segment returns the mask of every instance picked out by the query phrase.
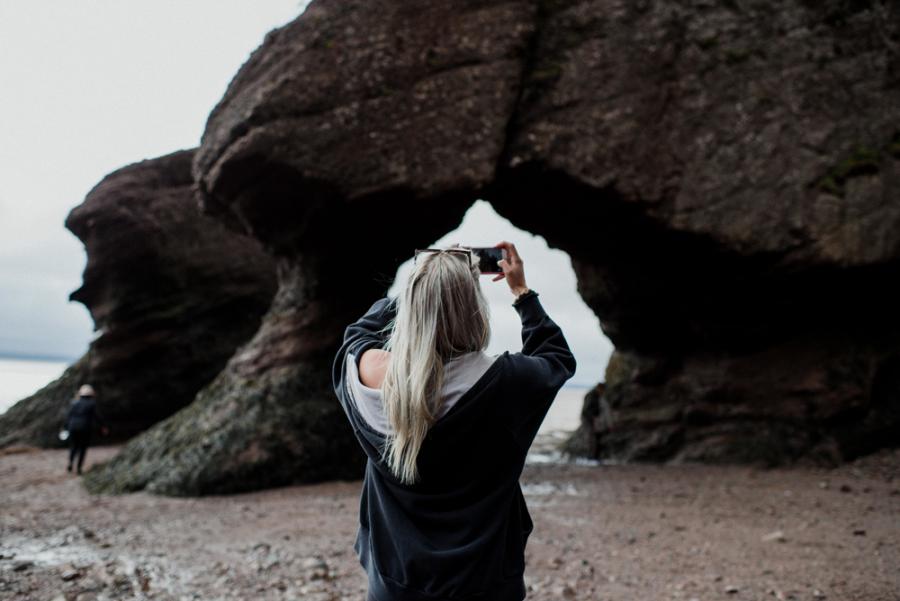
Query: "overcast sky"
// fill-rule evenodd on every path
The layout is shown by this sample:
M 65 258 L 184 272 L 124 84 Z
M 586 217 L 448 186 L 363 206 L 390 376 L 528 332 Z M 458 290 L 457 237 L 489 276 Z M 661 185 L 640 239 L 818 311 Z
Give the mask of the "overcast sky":
M 268 31 L 295 18 L 307 3 L 297 0 L 209 0 L 136 2 L 123 0 L 0 0 L 0 193 L 0 355 L 42 355 L 75 359 L 86 350 L 94 328 L 88 312 L 81 304 L 66 300 L 79 286 L 86 259 L 82 243 L 63 226 L 66 216 L 106 174 L 128 164 L 198 145 L 208 115 L 235 73 Z M 492 246 L 503 239 L 515 243 L 523 257 L 529 286 L 540 292 L 542 303 L 567 336 L 580 366 L 572 382 L 587 385 L 600 381 L 611 347 L 600 330 L 598 320 L 579 298 L 568 254 L 547 247 L 544 239 L 521 231 L 495 214 L 489 204 L 480 200 L 470 209 L 460 228 L 434 243 Z M 492 353 L 521 349 L 520 325 L 507 284 L 483 275 L 482 284 L 492 305 Z M 397 274 L 405 280 L 411 265 L 403 265 Z

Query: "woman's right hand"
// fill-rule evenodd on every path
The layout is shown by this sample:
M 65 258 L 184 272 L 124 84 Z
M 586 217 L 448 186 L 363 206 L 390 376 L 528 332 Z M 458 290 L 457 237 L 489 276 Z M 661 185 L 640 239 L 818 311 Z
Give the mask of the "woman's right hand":
M 502 248 L 506 250 L 506 258 L 499 261 L 498 264 L 504 272 L 494 277 L 492 281 L 497 281 L 501 279 L 506 279 L 512 293 L 516 296 L 528 290 L 525 280 L 524 271 L 524 264 L 513 243 L 503 241 L 495 245 L 495 248 Z

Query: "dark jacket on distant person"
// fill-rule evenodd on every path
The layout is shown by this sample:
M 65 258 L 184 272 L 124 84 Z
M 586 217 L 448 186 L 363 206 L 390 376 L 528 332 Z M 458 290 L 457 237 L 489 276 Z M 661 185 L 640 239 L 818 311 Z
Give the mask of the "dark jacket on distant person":
M 66 430 L 73 432 L 90 432 L 95 422 L 101 426 L 106 427 L 105 422 L 96 407 L 96 402 L 94 396 L 81 396 L 72 402 L 69 408 L 65 424 Z
M 396 316 L 396 301 L 386 297 L 375 302 L 364 316 L 346 328 L 342 345 L 333 364 L 333 386 L 358 441 L 368 457 L 359 507 L 359 525 L 354 548 L 369 580 L 369 595 L 380 601 L 520 601 L 525 597 L 524 552 L 533 524 L 519 482 L 526 455 L 558 391 L 575 374 L 576 362 L 559 326 L 546 314 L 536 292 L 532 291 L 513 303 L 522 321 L 522 352 L 499 354 L 477 381 L 469 387 L 448 411 L 434 422 L 423 442 L 417 459 L 420 481 L 411 486 L 399 482 L 379 456 L 386 437 L 368 423 L 354 398 L 349 378 L 358 376 L 359 362 L 364 350 L 383 347 L 387 337 L 377 332 Z

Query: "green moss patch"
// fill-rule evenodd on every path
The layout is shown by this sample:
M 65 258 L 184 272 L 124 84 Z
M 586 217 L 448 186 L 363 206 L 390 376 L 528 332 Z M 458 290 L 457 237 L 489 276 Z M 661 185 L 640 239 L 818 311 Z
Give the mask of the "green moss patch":
M 813 183 L 813 187 L 840 197 L 844 197 L 846 182 L 851 178 L 859 176 L 879 173 L 882 160 L 888 155 L 900 156 L 900 133 L 895 133 L 892 140 L 879 149 L 859 144 L 853 149 L 850 155 L 831 168 Z

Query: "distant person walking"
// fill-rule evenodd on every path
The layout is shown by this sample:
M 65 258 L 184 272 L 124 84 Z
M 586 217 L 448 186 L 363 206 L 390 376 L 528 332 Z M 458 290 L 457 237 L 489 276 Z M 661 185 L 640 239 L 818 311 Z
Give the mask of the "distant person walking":
M 494 282 L 505 278 L 515 299 L 511 303 L 521 319 L 522 352 L 485 353 L 490 337 L 489 307 L 480 287 L 480 269 L 473 253 L 463 247 L 417 251 L 415 265 L 403 296 L 377 300 L 363 316 L 347 327 L 333 367 L 333 387 L 368 460 L 360 500 L 359 525 L 354 548 L 369 578 L 368 601 L 449 600 L 520 601 L 526 597 L 524 550 L 533 525 L 519 482 L 528 449 L 559 390 L 576 371 L 576 361 L 560 328 L 545 311 L 536 292 L 526 285 L 522 260 L 513 244 L 504 241 L 495 245 L 507 251 Z
M 108 432 L 108 428 L 96 408 L 94 388 L 89 384 L 84 384 L 79 389 L 77 398 L 72 401 L 66 419 L 65 428 L 69 433 L 70 451 L 67 471 L 72 472 L 73 463 L 77 456 L 77 474 L 81 474 L 87 448 L 90 443 L 92 430 L 95 420 L 101 427 L 101 431 L 105 436 Z

